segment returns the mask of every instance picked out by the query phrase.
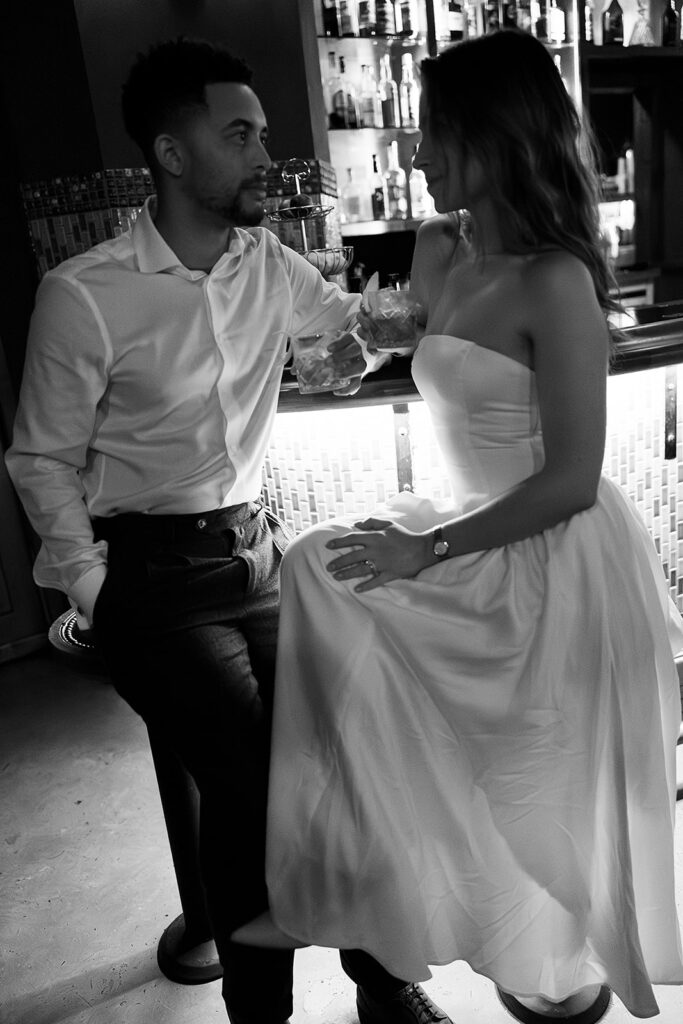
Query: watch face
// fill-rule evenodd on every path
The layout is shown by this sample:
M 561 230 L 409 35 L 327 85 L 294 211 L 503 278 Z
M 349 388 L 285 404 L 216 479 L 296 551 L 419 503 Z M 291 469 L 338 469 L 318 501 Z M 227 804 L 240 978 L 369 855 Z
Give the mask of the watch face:
M 441 557 L 447 554 L 449 549 L 449 546 L 447 542 L 443 540 L 438 540 L 434 545 L 434 555 Z

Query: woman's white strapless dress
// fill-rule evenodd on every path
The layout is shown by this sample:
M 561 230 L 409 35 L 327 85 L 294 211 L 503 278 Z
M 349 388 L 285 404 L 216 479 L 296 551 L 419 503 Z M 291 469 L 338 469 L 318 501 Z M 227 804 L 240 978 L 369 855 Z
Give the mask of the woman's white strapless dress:
M 652 983 L 683 983 L 683 966 L 674 890 L 675 749 L 681 714 L 679 686 L 673 655 L 683 648 L 683 630 L 651 538 L 629 498 L 603 477 L 595 507 L 525 541 L 446 560 L 416 576 L 358 595 L 350 583 L 335 582 L 324 566 L 334 557 L 324 543 L 349 529 L 352 519 L 320 524 L 297 538 L 285 554 L 269 809 L 267 877 L 273 915 L 280 928 L 308 944 L 367 950 L 397 977 L 418 981 L 430 977 L 429 967 L 461 959 L 511 993 L 560 999 L 588 983 L 606 982 L 636 1017 L 658 1013 Z M 458 507 L 444 508 L 410 493 L 402 494 L 376 514 L 420 531 L 475 507 L 537 471 L 544 459 L 534 372 L 503 355 L 455 337 L 424 336 L 413 360 L 413 376 L 429 410 Z

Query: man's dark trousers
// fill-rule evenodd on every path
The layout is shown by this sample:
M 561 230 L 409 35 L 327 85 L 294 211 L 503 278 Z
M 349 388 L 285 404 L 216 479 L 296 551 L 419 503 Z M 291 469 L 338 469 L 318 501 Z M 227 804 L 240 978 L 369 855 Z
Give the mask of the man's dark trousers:
M 258 502 L 250 502 L 220 510 L 189 515 L 128 514 L 94 520 L 95 538 L 108 541 L 108 572 L 93 613 L 96 639 L 118 692 L 177 753 L 196 783 L 200 796 L 200 858 L 209 914 L 223 971 L 223 995 L 235 1023 L 282 1024 L 292 1013 L 293 952 L 237 946 L 228 939 L 234 929 L 266 909 L 265 866 L 265 830 L 269 749 L 279 604 L 279 569 L 288 534 L 279 519 Z M 348 975 L 377 998 L 384 999 L 405 985 L 363 952 L 344 951 L 341 962 Z

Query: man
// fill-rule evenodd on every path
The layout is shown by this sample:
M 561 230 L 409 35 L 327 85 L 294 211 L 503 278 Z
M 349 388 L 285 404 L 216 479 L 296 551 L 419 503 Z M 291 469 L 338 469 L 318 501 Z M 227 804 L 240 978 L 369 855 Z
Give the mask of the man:
M 65 262 L 43 279 L 37 296 L 12 447 L 7 456 L 10 473 L 43 544 L 34 567 L 37 584 L 63 590 L 95 633 L 118 691 L 179 754 L 200 792 L 200 851 L 209 912 L 224 973 L 223 995 L 232 1024 L 283 1024 L 292 1011 L 292 952 L 241 947 L 228 939 L 233 930 L 265 909 L 264 842 L 270 713 L 277 629 L 279 561 L 287 538 L 280 522 L 259 501 L 261 469 L 276 408 L 287 335 L 353 326 L 359 298 L 344 293 L 262 227 L 268 166 L 266 120 L 245 64 L 210 44 L 179 39 L 154 48 L 136 63 L 123 90 L 125 126 L 144 152 L 158 190 L 128 233 Z M 392 977 L 363 952 L 342 952 L 344 969 L 358 984 L 364 1024 L 448 1021 L 419 987 Z M 349 333 L 337 343 L 332 359 L 353 390 L 368 367 L 360 344 Z

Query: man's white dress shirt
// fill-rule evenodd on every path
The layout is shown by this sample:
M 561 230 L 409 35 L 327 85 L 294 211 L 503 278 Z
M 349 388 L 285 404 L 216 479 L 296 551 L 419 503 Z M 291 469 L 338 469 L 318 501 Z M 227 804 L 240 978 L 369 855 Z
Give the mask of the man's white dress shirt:
M 94 543 L 90 518 L 128 512 L 159 514 L 199 512 L 252 500 L 260 494 L 262 467 L 275 415 L 288 335 L 353 326 L 360 299 L 329 283 L 302 257 L 286 247 L 267 228 L 233 229 L 228 249 L 209 274 L 184 267 L 156 229 L 149 199 L 131 231 L 66 261 L 45 276 L 39 288 L 28 340 L 26 361 L 12 445 L 6 456 L 8 469 L 42 545 L 33 572 L 38 585 L 64 590 L 75 604 L 91 608 L 106 571 L 106 542 Z

